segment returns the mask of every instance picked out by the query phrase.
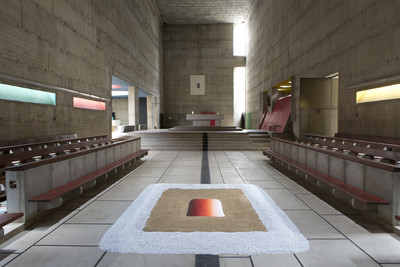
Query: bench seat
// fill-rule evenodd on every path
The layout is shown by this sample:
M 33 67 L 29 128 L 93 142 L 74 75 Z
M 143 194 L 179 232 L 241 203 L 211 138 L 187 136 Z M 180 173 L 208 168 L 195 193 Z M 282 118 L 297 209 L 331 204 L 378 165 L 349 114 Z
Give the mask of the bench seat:
M 309 175 L 327 184 L 332 187 L 337 189 L 349 195 L 353 198 L 363 203 L 370 205 L 370 204 L 383 205 L 389 205 L 390 202 L 379 197 L 364 191 L 354 186 L 321 172 L 284 156 L 273 151 L 268 149 L 264 149 L 263 154 L 269 157 L 272 157 L 284 162 Z
M 10 223 L 23 216 L 23 213 L 1 213 L 0 216 L 0 227 L 2 227 Z
M 51 202 L 51 201 L 61 197 L 66 194 L 82 186 L 86 183 L 100 177 L 105 174 L 132 160 L 137 158 L 141 158 L 148 154 L 148 150 L 140 150 L 136 152 L 106 166 L 97 170 L 82 176 L 67 183 L 33 197 L 28 200 L 30 202 Z

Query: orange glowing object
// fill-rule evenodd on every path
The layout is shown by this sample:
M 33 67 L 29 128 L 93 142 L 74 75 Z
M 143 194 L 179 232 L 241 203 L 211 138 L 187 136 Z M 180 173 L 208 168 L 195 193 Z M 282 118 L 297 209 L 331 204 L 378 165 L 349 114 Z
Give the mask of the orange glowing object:
M 197 216 L 216 217 L 224 217 L 225 215 L 223 211 L 221 202 L 217 199 L 192 199 L 189 204 L 187 215 L 188 216 Z
M 112 89 L 122 88 L 121 87 L 120 85 L 116 85 L 112 84 Z

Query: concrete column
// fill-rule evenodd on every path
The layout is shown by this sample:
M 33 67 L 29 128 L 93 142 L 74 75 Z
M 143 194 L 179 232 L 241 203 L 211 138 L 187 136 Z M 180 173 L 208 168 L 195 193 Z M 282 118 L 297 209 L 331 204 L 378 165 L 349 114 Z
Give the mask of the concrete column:
M 139 119 L 139 89 L 134 87 L 135 86 L 129 86 L 128 89 L 128 111 L 129 125 L 136 125 L 136 130 L 138 129 Z
M 160 111 L 159 113 L 160 107 L 159 98 L 155 97 L 154 98 L 154 109 L 153 118 L 154 128 L 160 129 L 159 115 Z
M 151 95 L 147 95 L 147 128 L 150 129 L 154 129 L 154 109 L 153 111 L 154 105 L 154 97 Z

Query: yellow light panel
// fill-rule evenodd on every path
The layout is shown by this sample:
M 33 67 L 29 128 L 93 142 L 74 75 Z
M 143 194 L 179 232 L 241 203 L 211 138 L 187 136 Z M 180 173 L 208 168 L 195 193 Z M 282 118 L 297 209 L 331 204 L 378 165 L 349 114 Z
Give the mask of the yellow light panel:
M 397 84 L 393 85 L 387 86 L 360 91 L 359 90 L 356 94 L 356 103 L 362 103 L 379 101 L 395 99 L 399 99 L 400 97 L 400 84 Z

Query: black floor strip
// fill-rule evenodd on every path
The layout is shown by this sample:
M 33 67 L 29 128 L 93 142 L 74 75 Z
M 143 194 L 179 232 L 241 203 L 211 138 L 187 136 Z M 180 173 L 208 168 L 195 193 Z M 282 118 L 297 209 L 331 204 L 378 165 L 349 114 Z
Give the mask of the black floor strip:
M 210 174 L 208 158 L 208 153 L 207 151 L 203 151 L 202 158 L 201 176 L 201 184 L 209 184 L 211 183 L 210 178 Z
M 207 133 L 203 133 L 203 151 L 202 158 L 201 179 L 201 184 L 210 184 L 211 182 L 210 178 L 210 174 L 208 158 L 208 137 Z M 219 259 L 219 255 L 200 254 L 202 255 L 196 255 L 195 262 L 195 267 L 220 267 Z
M 203 151 L 208 151 L 208 134 L 207 132 L 203 132 Z
M 219 256 L 217 255 L 206 255 L 200 254 L 202 255 L 196 255 L 195 267 L 220 267 L 219 260 Z

